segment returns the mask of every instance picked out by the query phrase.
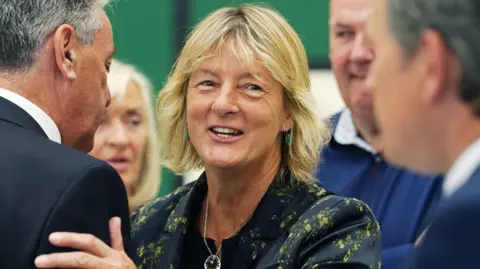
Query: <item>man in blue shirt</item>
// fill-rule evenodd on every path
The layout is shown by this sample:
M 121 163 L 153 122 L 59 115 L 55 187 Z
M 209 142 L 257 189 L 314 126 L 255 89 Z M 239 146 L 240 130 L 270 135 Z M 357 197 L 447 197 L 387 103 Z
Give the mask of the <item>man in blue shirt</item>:
M 371 13 L 373 6 L 373 0 L 330 0 L 330 58 L 333 72 L 335 76 L 343 99 L 347 108 L 332 117 L 331 122 L 333 138 L 322 154 L 322 162 L 319 166 L 317 177 L 325 188 L 340 195 L 360 199 L 370 206 L 381 226 L 382 238 L 382 268 L 389 269 L 400 268 L 409 254 L 415 242 L 429 225 L 429 217 L 434 210 L 441 193 L 441 177 L 420 175 L 385 162 L 381 155 L 381 144 L 378 138 L 379 132 L 373 113 L 371 90 L 366 80 L 375 53 L 365 43 L 365 23 Z

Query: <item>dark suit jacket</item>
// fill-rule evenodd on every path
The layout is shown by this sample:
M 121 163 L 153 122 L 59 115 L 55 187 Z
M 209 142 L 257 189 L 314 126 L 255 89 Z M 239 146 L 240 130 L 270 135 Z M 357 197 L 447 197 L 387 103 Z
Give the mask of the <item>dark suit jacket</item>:
M 480 233 L 479 229 L 480 225 L 480 167 L 477 171 L 470 177 L 466 183 L 449 198 L 443 201 L 441 205 L 434 221 L 428 230 L 424 239 L 420 246 L 416 249 L 414 257 L 410 264 L 406 268 L 419 269 L 475 269 L 480 268 L 480 255 L 479 251 Z
M 281 268 L 285 269 L 302 268 L 331 268 L 380 269 L 380 239 L 379 226 L 369 208 L 359 200 L 343 198 L 327 192 L 316 184 L 293 184 L 293 180 L 287 175 L 285 178 L 277 178 L 271 185 L 250 219 L 238 233 L 223 242 L 221 251 L 223 268 L 235 269 L 260 268 Z M 205 174 L 200 179 L 180 188 L 170 195 L 149 203 L 138 210 L 132 218 L 132 226 L 133 240 L 140 258 L 137 263 L 139 269 L 178 269 L 193 256 L 198 255 L 205 246 L 200 244 L 199 248 L 188 250 L 189 244 L 185 243 L 188 235 L 193 236 L 192 230 L 196 225 L 207 190 Z M 194 268 L 202 268 L 206 255 L 201 260 Z
M 26 269 L 35 268 L 33 261 L 37 255 L 67 250 L 54 248 L 48 241 L 49 234 L 56 231 L 66 231 L 90 233 L 110 244 L 108 220 L 114 216 L 122 217 L 122 227 L 125 243 L 129 246 L 129 234 L 130 230 L 128 204 L 125 188 L 117 172 L 105 163 L 80 152 L 49 140 L 39 125 L 24 110 L 0 96 L 0 210 L 2 215 L 0 219 L 0 269 Z

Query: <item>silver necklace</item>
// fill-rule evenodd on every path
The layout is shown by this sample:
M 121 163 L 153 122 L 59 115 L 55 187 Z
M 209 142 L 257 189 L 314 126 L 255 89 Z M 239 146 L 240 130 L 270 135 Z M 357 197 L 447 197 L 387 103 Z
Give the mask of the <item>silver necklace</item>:
M 205 245 L 210 255 L 205 261 L 204 264 L 204 268 L 207 269 L 220 269 L 221 267 L 221 261 L 218 255 L 222 247 L 223 243 L 223 240 L 219 247 L 216 253 L 214 254 L 213 254 L 208 245 L 206 239 L 207 223 L 208 215 L 209 193 L 207 193 L 207 198 L 205 209 L 204 230 L 203 237 Z M 254 209 L 253 211 L 250 215 L 233 233 L 229 235 L 226 239 L 230 238 L 236 235 L 250 219 L 253 215 Z

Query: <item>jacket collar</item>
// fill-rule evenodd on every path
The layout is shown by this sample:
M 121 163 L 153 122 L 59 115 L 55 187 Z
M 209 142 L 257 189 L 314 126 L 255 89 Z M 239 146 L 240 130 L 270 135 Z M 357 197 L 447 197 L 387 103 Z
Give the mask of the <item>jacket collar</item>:
M 6 121 L 34 132 L 48 138 L 44 131 L 36 121 L 26 112 L 21 108 L 15 104 L 8 100 L 0 96 L 0 120 Z

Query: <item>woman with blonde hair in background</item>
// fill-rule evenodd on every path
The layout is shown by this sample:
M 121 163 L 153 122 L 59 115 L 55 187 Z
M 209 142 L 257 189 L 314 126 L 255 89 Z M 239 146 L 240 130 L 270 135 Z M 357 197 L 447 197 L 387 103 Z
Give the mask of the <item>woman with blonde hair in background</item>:
M 112 248 L 89 235 L 65 233 L 57 233 L 58 240 L 51 240 L 54 245 L 78 248 L 80 252 L 50 254 L 37 266 L 43 268 L 61 267 L 98 269 L 117 268 L 204 268 L 208 269 L 229 268 L 350 268 L 363 269 L 380 268 L 380 241 L 379 226 L 369 208 L 361 201 L 344 198 L 328 192 L 316 183 L 314 176 L 320 150 L 329 139 L 328 129 L 317 113 L 315 100 L 310 89 L 309 71 L 305 50 L 296 33 L 280 14 L 270 9 L 253 5 L 242 5 L 237 8 L 223 8 L 214 12 L 197 25 L 189 37 L 157 101 L 157 114 L 162 127 L 159 133 L 162 158 L 167 167 L 178 173 L 184 173 L 193 169 L 205 168 L 205 173 L 196 181 L 181 187 L 172 194 L 147 204 L 135 212 L 132 221 L 133 242 L 139 257 L 133 257 L 136 265 L 122 251 L 118 219 L 111 220 Z
M 152 86 L 148 79 L 132 66 L 121 62 L 117 60 L 113 60 L 110 66 L 110 71 L 108 77 L 108 84 L 112 97 L 112 101 L 103 120 L 96 133 L 94 147 L 90 154 L 95 157 L 103 160 L 112 166 L 120 175 L 126 187 L 131 212 L 148 201 L 156 197 L 160 182 L 160 170 L 156 126 L 152 103 Z

